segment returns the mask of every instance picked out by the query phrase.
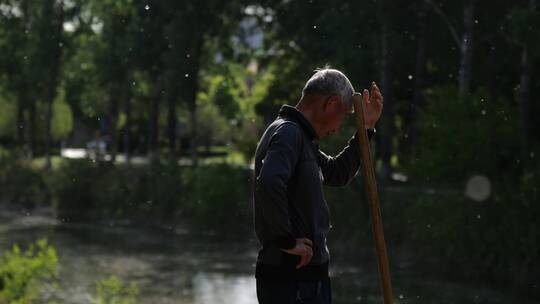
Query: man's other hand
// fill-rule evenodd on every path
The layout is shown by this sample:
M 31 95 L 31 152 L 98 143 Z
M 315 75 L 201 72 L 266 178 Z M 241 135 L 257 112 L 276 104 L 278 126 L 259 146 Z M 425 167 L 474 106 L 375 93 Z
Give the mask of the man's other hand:
M 362 96 L 364 104 L 364 118 L 366 126 L 364 127 L 374 129 L 376 123 L 379 119 L 382 113 L 383 105 L 383 97 L 378 87 L 375 82 L 372 82 L 371 87 L 371 96 L 367 89 L 364 89 Z
M 313 252 L 312 247 L 313 247 L 313 243 L 310 239 L 306 238 L 299 238 L 297 239 L 296 240 L 296 244 L 294 248 L 290 249 L 280 249 L 283 251 L 290 254 L 300 256 L 301 258 L 300 263 L 296 266 L 296 270 L 308 264 L 311 260 L 313 256 Z

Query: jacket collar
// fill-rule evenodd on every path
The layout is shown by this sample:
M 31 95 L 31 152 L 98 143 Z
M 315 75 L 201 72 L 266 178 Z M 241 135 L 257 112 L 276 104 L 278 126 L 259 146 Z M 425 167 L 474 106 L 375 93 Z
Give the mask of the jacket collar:
M 287 105 L 283 105 L 280 110 L 278 116 L 280 117 L 287 118 L 300 124 L 302 128 L 306 131 L 312 141 L 318 139 L 317 133 L 309 121 L 305 118 L 303 114 L 294 107 Z

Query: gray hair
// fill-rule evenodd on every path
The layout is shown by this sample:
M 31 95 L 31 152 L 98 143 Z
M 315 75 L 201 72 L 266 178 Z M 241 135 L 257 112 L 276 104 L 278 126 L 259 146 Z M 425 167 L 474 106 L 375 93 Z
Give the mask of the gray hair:
M 341 97 L 341 101 L 348 106 L 352 106 L 352 96 L 354 92 L 354 89 L 351 83 L 344 73 L 338 70 L 327 67 L 315 70 L 315 74 L 307 81 L 302 91 L 302 95 L 313 94 L 317 94 L 325 96 L 338 95 Z

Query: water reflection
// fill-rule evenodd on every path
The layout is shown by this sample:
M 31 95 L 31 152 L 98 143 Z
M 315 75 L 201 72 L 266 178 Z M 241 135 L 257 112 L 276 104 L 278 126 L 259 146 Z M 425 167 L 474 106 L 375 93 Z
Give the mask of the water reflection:
M 225 242 L 214 236 L 188 233 L 158 230 L 151 228 L 138 228 L 114 225 L 109 223 L 99 224 L 66 224 L 57 220 L 47 210 L 31 213 L 0 210 L 0 253 L 10 248 L 15 242 L 24 246 L 46 236 L 52 245 L 56 247 L 59 255 L 60 288 L 55 297 L 60 303 L 90 303 L 95 292 L 95 282 L 115 274 L 126 282 L 134 282 L 139 286 L 141 303 L 178 303 L 183 304 L 226 303 L 248 304 L 256 303 L 255 282 L 252 273 L 252 262 L 256 256 L 252 244 L 244 243 Z
M 256 304 L 256 295 L 254 278 L 250 275 L 246 275 L 228 276 L 221 273 L 211 273 L 199 272 L 194 275 L 193 280 L 193 290 L 194 300 L 191 302 L 185 302 L 191 304 L 221 303 L 226 304 L 230 303 L 243 304 Z

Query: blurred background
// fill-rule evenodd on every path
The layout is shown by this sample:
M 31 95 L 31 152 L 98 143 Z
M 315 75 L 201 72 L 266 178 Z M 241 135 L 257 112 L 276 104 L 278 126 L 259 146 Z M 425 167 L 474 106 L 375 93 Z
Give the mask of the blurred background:
M 258 139 L 283 104 L 295 105 L 312 70 L 328 64 L 347 73 L 358 92 L 376 80 L 385 98 L 385 108 L 372 143 L 396 303 L 537 303 L 540 299 L 540 190 L 540 102 L 540 19 L 536 0 L 503 1 L 369 0 L 360 1 L 270 0 L 0 0 L 0 303 L 223 303 L 256 304 L 253 272 L 257 247 L 252 226 L 252 159 Z M 333 223 L 330 239 L 334 303 L 382 303 L 362 176 L 344 188 L 325 188 Z M 338 135 L 321 141 L 323 152 L 338 153 L 355 130 L 350 116 Z

